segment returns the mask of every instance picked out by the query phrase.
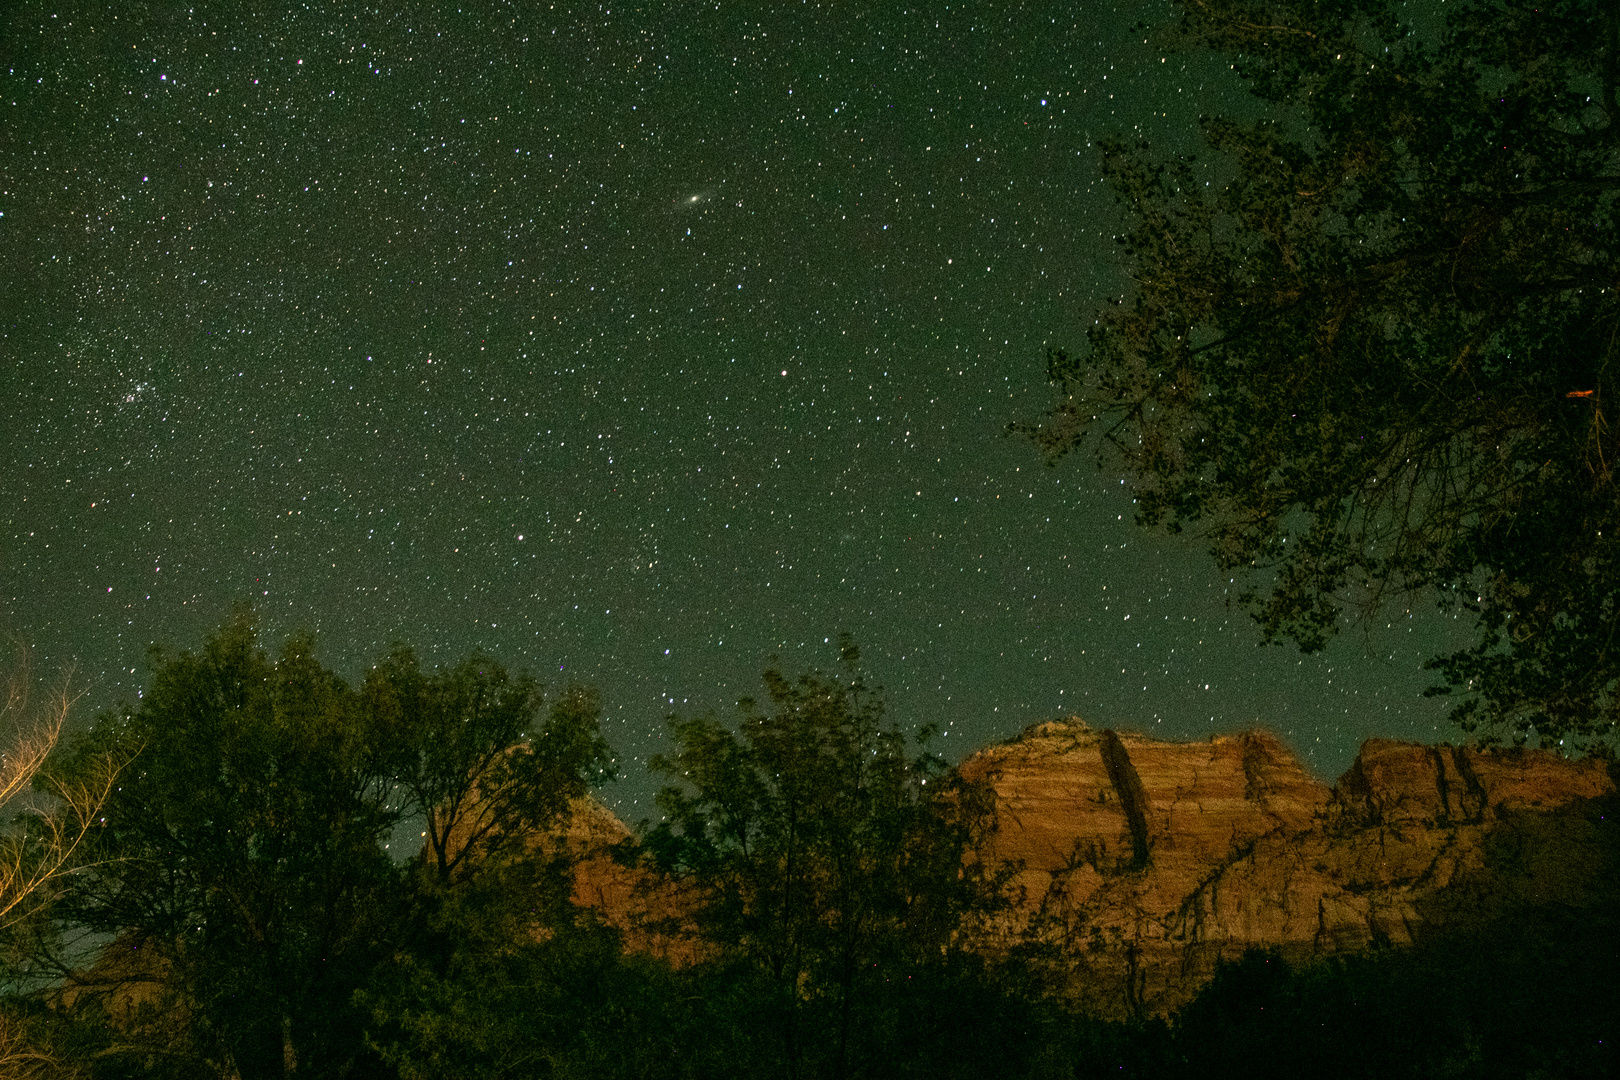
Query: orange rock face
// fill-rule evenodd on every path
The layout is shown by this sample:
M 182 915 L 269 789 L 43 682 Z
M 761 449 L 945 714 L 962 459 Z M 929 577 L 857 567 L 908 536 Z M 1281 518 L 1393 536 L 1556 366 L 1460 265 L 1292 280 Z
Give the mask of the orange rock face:
M 1492 752 L 1371 740 L 1333 789 L 1312 778 L 1276 739 L 1260 731 L 1197 743 L 1170 743 L 1093 728 L 1073 719 L 1037 725 L 1013 741 L 986 749 L 961 764 L 964 777 L 988 782 L 997 793 L 998 824 L 985 856 L 1018 866 L 1022 900 L 988 947 L 1040 941 L 1049 947 L 1074 996 L 1102 1013 L 1164 1012 L 1188 1000 L 1212 973 L 1217 960 L 1255 946 L 1274 946 L 1297 958 L 1412 941 L 1426 903 L 1453 883 L 1485 871 L 1485 843 L 1506 814 L 1551 810 L 1614 790 L 1603 762 L 1564 760 L 1549 752 L 1519 749 Z
M 1616 790 L 1603 761 L 1571 761 L 1538 749 L 1482 750 L 1369 740 L 1345 775 L 1331 788 L 1311 776 L 1277 739 L 1262 731 L 1179 744 L 1092 728 L 1075 718 L 1036 725 L 1017 738 L 976 753 L 959 767 L 966 779 L 988 783 L 996 795 L 997 823 L 976 855 L 992 865 L 1012 865 L 1018 903 L 973 944 L 990 952 L 1032 948 L 1080 1004 L 1101 1015 L 1164 1013 L 1191 999 L 1213 973 L 1217 962 L 1256 946 L 1275 947 L 1294 960 L 1411 942 L 1425 927 L 1471 916 L 1508 900 L 1585 902 L 1600 875 L 1615 841 L 1576 809 Z M 681 911 L 679 897 L 609 859 L 607 848 L 631 835 L 607 810 L 591 801 L 577 805 L 569 842 L 580 857 L 575 896 L 625 931 L 627 944 L 685 962 L 695 958 L 690 939 L 649 932 L 647 918 Z
M 1603 763 L 1596 760 L 1568 761 L 1549 752 L 1519 748 L 1484 752 L 1447 746 L 1427 747 L 1372 738 L 1363 745 L 1357 760 L 1335 786 L 1339 802 L 1347 815 L 1366 824 L 1417 821 L 1432 824 L 1486 821 L 1503 807 L 1553 808 L 1573 799 L 1601 795 L 1613 788 Z
M 596 910 L 607 924 L 621 932 L 626 949 L 658 956 L 680 965 L 696 961 L 699 950 L 691 934 L 673 933 L 662 923 L 690 908 L 673 884 L 659 881 L 646 871 L 622 865 L 614 859 L 613 850 L 635 834 L 594 797 L 587 796 L 573 802 L 565 841 L 574 859 L 574 903 Z

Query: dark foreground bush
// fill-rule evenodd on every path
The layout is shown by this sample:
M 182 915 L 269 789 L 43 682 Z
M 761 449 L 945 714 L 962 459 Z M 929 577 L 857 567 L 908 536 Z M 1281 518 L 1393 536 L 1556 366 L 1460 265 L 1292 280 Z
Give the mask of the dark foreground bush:
M 1256 950 L 1221 968 L 1204 992 L 1171 1020 L 1124 1024 L 1071 1014 L 1014 973 L 962 956 L 868 985 L 843 1056 L 835 1043 L 842 1028 L 831 1001 L 805 1002 L 788 1011 L 756 968 L 719 963 L 678 970 L 647 957 L 623 955 L 613 934 L 585 929 L 513 951 L 476 971 L 400 972 L 401 982 L 372 991 L 371 1047 L 363 1072 L 380 1080 L 506 1077 L 678 1080 L 745 1075 L 790 1075 L 783 1047 L 797 1046 L 797 1077 L 844 1077 L 929 1078 L 1201 1078 L 1524 1078 L 1590 1080 L 1617 1075 L 1614 1040 L 1620 1008 L 1620 925 L 1610 912 L 1527 907 L 1469 933 L 1435 938 L 1415 948 L 1344 958 L 1295 969 L 1274 953 Z M 95 1012 L 65 1017 L 30 999 L 14 999 L 4 1009 L 14 1026 L 65 1069 L 87 1080 L 199 1080 L 221 1076 L 217 1063 L 149 1053 L 125 1043 Z
M 1277 954 L 1255 951 L 1221 970 L 1203 993 L 1177 1016 L 1174 1030 L 1176 1055 L 1186 1076 L 1264 1080 L 1271 1077 L 1372 1078 L 1488 1077 L 1595 1078 L 1615 1075 L 1614 1040 L 1620 1008 L 1620 929 L 1612 915 L 1572 909 L 1529 908 L 1494 922 L 1484 934 L 1449 935 L 1412 949 L 1337 959 L 1295 972 Z

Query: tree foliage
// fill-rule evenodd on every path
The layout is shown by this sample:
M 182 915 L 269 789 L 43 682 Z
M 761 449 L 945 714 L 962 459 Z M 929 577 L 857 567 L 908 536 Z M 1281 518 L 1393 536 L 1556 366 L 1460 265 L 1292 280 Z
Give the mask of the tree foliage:
M 280 1075 L 291 1063 L 314 1074 L 341 1072 L 356 1052 L 351 992 L 389 950 L 389 929 L 401 915 L 395 869 L 383 846 L 398 817 L 377 731 L 344 683 L 314 659 L 308 639 L 293 638 L 274 659 L 258 647 L 251 617 L 243 611 L 198 651 L 156 656 L 154 675 L 137 708 L 104 718 L 73 749 L 79 759 L 137 746 L 142 751 L 104 810 L 105 826 L 95 837 L 104 863 L 76 880 L 64 916 L 78 927 L 119 939 L 121 950 L 153 957 L 139 977 L 154 980 L 156 1010 L 189 1018 L 174 1049 L 232 1066 L 246 1080 Z
M 904 733 L 884 721 L 882 697 L 864 682 L 855 646 L 843 640 L 847 681 L 811 672 L 791 681 L 773 668 L 764 675 L 771 711 L 745 699 L 736 732 L 709 716 L 670 719 L 676 751 L 651 763 L 675 782 L 658 794 L 666 819 L 646 835 L 645 844 L 656 867 L 690 885 L 697 899 L 690 915 L 702 937 L 723 956 L 740 960 L 766 977 L 775 990 L 762 1011 L 778 1028 L 785 1068 L 843 1077 L 849 1068 L 855 1015 L 864 1030 L 876 1022 L 872 1004 L 895 987 L 952 954 L 963 917 L 993 908 L 1000 883 L 966 857 L 992 806 L 985 793 L 949 775 L 940 760 L 925 753 L 909 756 Z M 808 1018 L 819 1016 L 826 1025 L 818 1032 Z
M 1048 371 L 1059 397 L 1045 423 L 1023 428 L 1054 461 L 1087 440 L 1134 475 L 1141 522 L 1205 531 L 1219 567 L 1248 574 L 1245 595 L 1266 635 L 1319 650 L 1350 608 L 1366 613 L 1397 597 L 1429 589 L 1474 614 L 1477 643 L 1431 662 L 1462 700 L 1453 713 L 1466 729 L 1588 741 L 1611 733 L 1620 714 L 1620 494 L 1614 472 L 1620 441 L 1606 402 L 1615 395 L 1620 330 L 1620 7 L 1602 0 L 1467 0 L 1447 6 L 1443 28 L 1408 26 L 1391 0 L 1181 0 L 1180 40 L 1226 55 L 1258 101 L 1249 116 L 1206 115 L 1201 124 L 1216 167 L 1118 138 L 1103 144 L 1104 168 L 1130 219 L 1122 239 L 1133 289 L 1098 313 L 1084 354 L 1049 353 Z
M 531 676 L 514 677 L 485 657 L 474 657 L 440 673 L 423 673 L 413 652 L 401 647 L 368 673 L 362 691 L 367 713 L 381 723 L 398 792 L 407 810 L 421 815 L 433 872 L 442 884 L 457 880 L 525 848 L 537 832 L 552 828 L 568 815 L 571 802 L 614 775 L 614 756 L 599 732 L 600 702 L 593 690 L 570 686 L 544 714 L 542 689 Z
M 511 874 L 505 828 L 513 846 L 560 822 L 567 804 L 609 765 L 593 698 L 583 690 L 564 694 L 544 721 L 538 686 L 481 657 L 444 671 L 424 674 L 404 649 L 370 671 L 359 691 L 317 662 L 309 638 L 293 636 L 274 657 L 258 645 L 251 611 L 243 609 L 196 652 L 158 653 L 139 706 L 103 718 L 71 746 L 58 769 L 72 777 L 106 756 L 140 755 L 120 778 L 92 835 L 96 861 L 74 877 L 56 913 L 60 923 L 117 943 L 94 967 L 75 971 L 76 1001 L 100 999 L 134 1021 L 135 1051 L 253 1080 L 284 1075 L 353 1076 L 384 1067 L 366 1035 L 374 1016 L 357 992 L 388 982 L 385 973 L 429 954 L 431 970 L 444 970 L 457 946 L 449 914 L 498 895 L 506 907 L 483 913 L 491 930 L 532 934 L 532 922 L 501 920 L 521 906 L 510 889 L 531 886 L 541 874 Z M 426 821 L 435 837 L 413 861 L 396 860 L 387 846 L 402 822 Z M 522 911 L 541 906 L 525 894 Z
M 369 672 L 362 691 L 368 710 L 385 724 L 397 793 L 421 825 L 424 845 L 409 882 L 410 914 L 395 954 L 361 995 L 371 1026 L 370 1038 L 387 1064 L 406 1080 L 578 1074 L 581 1041 L 612 1041 L 587 1019 L 585 998 L 598 980 L 635 989 L 635 981 L 620 979 L 617 937 L 573 904 L 572 853 L 564 835 L 575 802 L 614 772 L 613 754 L 599 734 L 600 700 L 592 690 L 568 687 L 547 709 L 538 684 L 527 676 L 512 677 L 486 658 L 475 657 L 441 672 L 423 673 L 411 651 L 400 648 Z

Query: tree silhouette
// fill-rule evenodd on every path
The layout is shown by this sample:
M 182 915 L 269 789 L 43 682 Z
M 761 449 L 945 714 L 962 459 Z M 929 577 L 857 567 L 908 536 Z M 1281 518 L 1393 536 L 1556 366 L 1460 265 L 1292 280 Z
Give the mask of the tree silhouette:
M 433 972 L 453 963 L 457 934 L 478 919 L 491 936 L 532 934 L 536 896 L 513 894 L 553 870 L 555 860 L 536 860 L 533 874 L 520 857 L 531 834 L 559 822 L 571 800 L 611 765 L 598 731 L 595 698 L 584 690 L 563 694 L 542 723 L 540 694 L 533 681 L 477 656 L 444 672 L 422 673 L 408 650 L 397 650 L 355 690 L 316 660 L 310 638 L 294 635 L 274 657 L 259 646 L 251 610 L 242 607 L 199 650 L 155 654 L 153 675 L 137 706 L 106 715 L 67 748 L 59 773 L 73 782 L 96 774 L 97 762 L 140 754 L 121 775 L 85 843 L 94 859 L 71 878 L 53 914 L 62 924 L 116 941 L 115 953 L 144 959 L 122 965 L 108 958 L 74 975 L 80 1001 L 99 989 L 124 994 L 136 1048 L 251 1080 L 286 1075 L 339 1077 L 384 1067 L 368 1034 L 375 1012 L 361 997 L 425 955 Z M 435 836 L 415 861 L 392 858 L 388 845 L 398 825 L 419 818 Z M 130 995 L 130 980 L 143 981 L 149 992 Z M 474 910 L 493 897 L 505 906 Z
M 1117 138 L 1102 143 L 1105 172 L 1131 220 L 1122 238 L 1132 290 L 1099 311 L 1085 352 L 1047 357 L 1058 400 L 1044 423 L 1018 426 L 1054 461 L 1091 438 L 1100 455 L 1134 475 L 1141 523 L 1202 530 L 1222 571 L 1246 575 L 1244 595 L 1268 639 L 1291 638 L 1307 651 L 1321 649 L 1349 609 L 1365 613 L 1427 589 L 1476 618 L 1475 645 L 1433 661 L 1465 730 L 1591 743 L 1613 732 L 1620 713 L 1620 492 L 1613 473 L 1620 441 L 1606 402 L 1619 391 L 1620 284 L 1620 7 L 1595 0 L 1468 0 L 1447 6 L 1444 28 L 1408 26 L 1389 0 L 1182 0 L 1179 41 L 1226 55 L 1257 101 L 1201 121 L 1216 166 L 1155 155 L 1146 144 Z
M 903 732 L 884 721 L 881 696 L 864 682 L 854 645 L 843 639 L 846 681 L 812 672 L 791 681 L 773 668 L 764 674 L 771 712 L 744 700 L 737 732 L 710 716 L 670 720 L 677 750 L 651 763 L 675 782 L 658 795 L 666 818 L 644 838 L 654 865 L 696 890 L 695 926 L 709 945 L 760 970 L 774 987 L 783 1063 L 790 1077 L 816 1058 L 827 1075 L 846 1076 L 857 1017 L 868 1027 L 886 987 L 951 954 L 963 916 L 993 907 L 999 884 L 963 858 L 991 810 L 984 793 L 949 776 L 938 758 L 908 754 Z

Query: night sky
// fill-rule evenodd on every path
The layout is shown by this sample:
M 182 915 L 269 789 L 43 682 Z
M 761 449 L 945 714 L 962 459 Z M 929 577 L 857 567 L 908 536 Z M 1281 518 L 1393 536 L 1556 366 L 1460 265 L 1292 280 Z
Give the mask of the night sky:
M 1094 139 L 1121 131 L 1187 150 L 1198 111 L 1238 102 L 1240 89 L 1222 62 L 1171 53 L 1135 24 L 1163 22 L 1169 7 L 1150 4 L 951 5 L 774 4 L 322 6 L 259 15 L 248 5 L 11 5 L 0 29 L 0 628 L 31 642 L 44 674 L 73 662 L 89 713 L 138 692 L 150 643 L 194 647 L 239 598 L 254 600 L 271 644 L 298 627 L 316 631 L 321 658 L 352 679 L 397 640 L 439 664 L 480 649 L 555 686 L 574 679 L 600 687 L 625 777 L 603 793 L 630 820 L 652 813 L 646 765 L 671 711 L 722 710 L 753 693 L 773 652 L 788 672 L 836 665 L 838 632 L 854 633 L 897 721 L 943 725 L 936 747 L 952 758 L 1053 714 L 1180 739 L 1266 726 L 1331 780 L 1368 735 L 1455 740 L 1420 661 L 1467 632 L 1448 616 L 1394 611 L 1313 658 L 1260 640 L 1196 539 L 1159 537 L 1134 527 L 1129 486 L 1080 457 L 1051 469 L 1005 426 L 1043 412 L 1045 347 L 1080 344 L 1097 303 L 1126 285 Z

